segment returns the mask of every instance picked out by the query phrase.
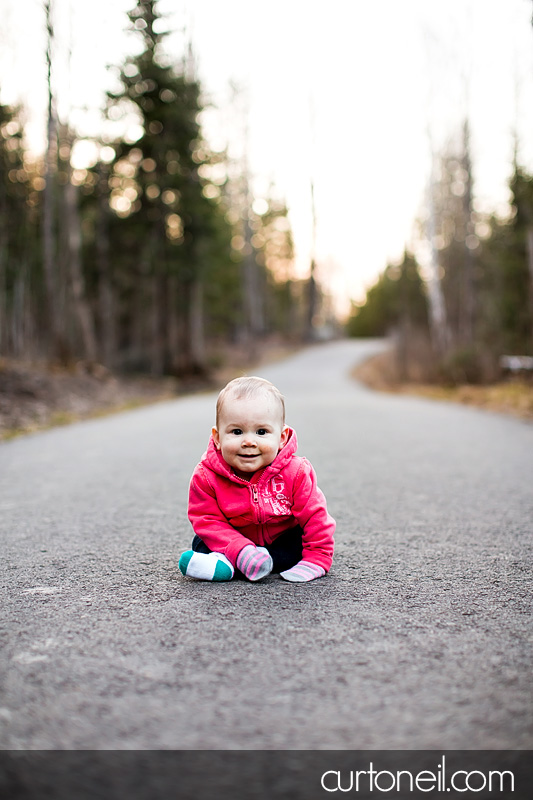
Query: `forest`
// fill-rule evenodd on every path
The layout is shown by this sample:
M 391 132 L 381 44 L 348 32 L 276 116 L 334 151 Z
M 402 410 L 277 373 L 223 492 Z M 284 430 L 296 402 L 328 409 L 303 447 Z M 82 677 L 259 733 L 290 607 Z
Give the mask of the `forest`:
M 228 347 L 239 347 L 249 360 L 255 359 L 261 341 L 274 335 L 296 342 L 310 339 L 323 293 L 312 275 L 304 280 L 293 277 L 293 243 L 286 204 L 277 197 L 254 198 L 246 159 L 230 159 L 227 153 L 212 151 L 198 121 L 205 104 L 190 45 L 178 63 L 171 63 L 162 46 L 166 33 L 155 0 L 140 0 L 128 14 L 130 31 L 138 40 L 138 53 L 120 65 L 119 90 L 107 93 L 105 119 L 115 124 L 134 120 L 141 136 L 103 134 L 100 141 L 93 142 L 96 155 L 84 169 L 72 166 L 78 134 L 58 113 L 53 79 L 55 44 L 52 0 L 44 0 L 43 9 L 47 25 L 48 116 L 46 153 L 39 158 L 25 149 L 21 109 L 0 106 L 0 356 L 16 359 L 35 359 L 66 366 L 73 363 L 98 364 L 109 370 L 181 377 L 206 375 Z
M 139 0 L 128 14 L 130 33 L 138 39 L 137 53 L 119 65 L 119 89 L 107 93 L 104 115 L 109 124 L 94 145 L 93 161 L 80 169 L 72 159 L 81 135 L 59 113 L 52 79 L 56 49 L 52 0 L 43 0 L 42 8 L 47 27 L 46 61 L 48 93 L 46 151 L 41 157 L 26 149 L 22 109 L 0 105 L 0 356 L 6 359 L 38 360 L 65 366 L 75 363 L 98 365 L 115 372 L 181 377 L 206 376 L 231 348 L 240 348 L 251 364 L 266 338 L 274 336 L 294 344 L 317 339 L 317 323 L 330 313 L 326 289 L 318 283 L 313 259 L 307 278 L 295 277 L 293 242 L 287 204 L 276 196 L 254 198 L 247 161 L 210 148 L 199 121 L 205 103 L 191 46 L 173 63 L 163 51 L 165 34 L 156 0 Z M 436 153 L 424 212 L 418 223 L 418 240 L 425 248 L 425 260 L 407 250 L 401 263 L 388 264 L 361 304 L 354 304 L 344 332 L 352 336 L 393 336 L 399 374 L 407 380 L 416 374 L 432 381 L 484 382 L 500 376 L 502 355 L 533 356 L 533 178 L 515 157 L 510 185 L 511 210 L 506 219 L 481 213 L 476 206 L 469 124 L 467 118 L 445 153 Z M 128 137 L 126 120 L 134 120 L 140 135 Z M 329 331 L 342 332 L 340 323 L 329 326 Z
M 520 356 L 527 375 L 533 354 L 533 178 L 515 159 L 510 185 L 511 205 L 509 215 L 502 219 L 494 215 L 488 217 L 477 211 L 474 197 L 468 127 L 465 123 L 456 148 L 438 159 L 425 219 L 420 222 L 421 234 L 430 245 L 430 259 L 422 266 L 413 253 L 406 252 L 401 262 L 388 265 L 368 292 L 364 304 L 354 306 L 347 327 L 351 336 L 393 336 L 395 343 L 397 378 L 452 384 L 493 382 L 498 379 L 509 356 Z

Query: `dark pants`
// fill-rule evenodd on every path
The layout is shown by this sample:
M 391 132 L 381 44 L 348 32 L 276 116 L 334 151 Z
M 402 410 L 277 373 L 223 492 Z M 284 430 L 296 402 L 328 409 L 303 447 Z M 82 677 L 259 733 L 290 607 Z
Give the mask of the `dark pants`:
M 270 554 L 273 560 L 273 573 L 279 573 L 289 569 L 299 562 L 302 557 L 302 539 L 303 531 L 298 525 L 283 533 L 270 544 L 264 545 Z M 192 544 L 192 548 L 195 552 L 206 553 L 212 552 L 199 536 L 195 534 Z M 241 574 L 236 569 L 236 576 Z

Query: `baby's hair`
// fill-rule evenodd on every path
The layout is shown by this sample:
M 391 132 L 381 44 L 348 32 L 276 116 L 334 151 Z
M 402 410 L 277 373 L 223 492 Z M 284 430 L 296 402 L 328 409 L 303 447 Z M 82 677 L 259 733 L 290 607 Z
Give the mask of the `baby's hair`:
M 253 376 L 237 378 L 229 382 L 220 392 L 217 400 L 216 409 L 216 427 L 219 428 L 219 420 L 224 403 L 228 396 L 230 395 L 236 398 L 245 398 L 252 397 L 262 394 L 269 394 L 279 403 L 283 426 L 285 423 L 285 404 L 283 395 L 272 383 L 265 379 Z

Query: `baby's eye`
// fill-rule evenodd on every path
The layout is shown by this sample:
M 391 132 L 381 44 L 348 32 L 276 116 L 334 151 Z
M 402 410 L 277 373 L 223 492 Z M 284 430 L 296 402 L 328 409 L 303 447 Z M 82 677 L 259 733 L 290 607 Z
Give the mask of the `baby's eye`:
M 263 428 L 259 428 L 257 431 L 257 434 L 261 436 L 265 435 L 269 432 L 267 430 Z
M 242 435 L 242 430 L 238 428 L 236 428 L 232 430 L 231 433 L 237 436 Z

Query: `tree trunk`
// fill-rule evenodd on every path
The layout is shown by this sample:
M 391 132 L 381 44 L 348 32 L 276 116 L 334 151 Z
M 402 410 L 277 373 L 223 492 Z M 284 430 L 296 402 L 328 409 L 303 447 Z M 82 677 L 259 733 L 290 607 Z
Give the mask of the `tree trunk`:
M 436 213 L 433 195 L 434 189 L 434 177 L 432 173 L 428 194 L 428 207 L 429 211 L 428 234 L 431 255 L 429 267 L 429 276 L 426 282 L 429 311 L 431 333 L 433 345 L 437 354 L 441 357 L 445 355 L 449 349 L 451 337 L 448 326 L 444 296 L 441 283 L 439 257 L 435 242 L 436 234 Z
M 248 188 L 246 188 L 246 217 L 244 221 L 244 236 L 245 244 L 243 264 L 243 276 L 245 320 L 247 358 L 251 363 L 257 359 L 257 351 L 259 338 L 264 332 L 265 325 L 263 303 L 259 286 L 258 266 L 256 262 L 252 240 L 253 233 L 249 219 L 251 200 Z M 246 186 L 248 186 L 248 179 L 246 175 Z
M 13 352 L 16 357 L 20 357 L 24 355 L 25 350 L 24 345 L 25 292 L 25 277 L 22 263 L 19 266 L 14 284 L 12 318 L 12 332 Z
M 51 0 L 45 0 L 44 6 L 47 30 L 47 47 L 46 54 L 47 72 L 48 106 L 47 144 L 45 163 L 43 202 L 42 235 L 44 283 L 47 311 L 47 323 L 52 342 L 52 354 L 64 362 L 68 357 L 68 350 L 63 331 L 61 317 L 58 312 L 56 299 L 58 289 L 56 277 L 56 248 L 54 218 L 55 202 L 54 182 L 57 166 L 57 127 L 54 98 L 51 75 L 52 71 L 52 54 L 54 34 L 52 21 Z
M 179 374 L 180 364 L 180 332 L 181 334 L 178 306 L 179 288 L 178 276 L 175 273 L 168 276 L 168 298 L 167 296 L 168 314 L 167 347 L 169 355 L 169 372 L 174 375 Z
M 310 186 L 311 205 L 312 217 L 312 247 L 310 269 L 310 274 L 308 288 L 308 296 L 307 300 L 308 304 L 306 326 L 306 338 L 311 341 L 315 338 L 315 325 L 318 301 L 317 292 L 316 279 L 315 275 L 316 271 L 316 248 L 317 220 L 314 189 L 314 181 L 311 177 Z
M 530 316 L 531 338 L 531 347 L 533 353 L 533 225 L 530 225 L 527 230 L 527 250 L 529 273 L 529 298 Z
M 462 166 L 467 175 L 465 192 L 463 198 L 464 231 L 465 235 L 464 256 L 459 315 L 460 338 L 463 344 L 469 346 L 473 344 L 475 331 L 475 294 L 474 277 L 475 261 L 473 251 L 467 244 L 469 235 L 473 234 L 472 217 L 473 191 L 472 166 L 470 154 L 470 138 L 468 121 L 465 121 L 463 129 L 463 151 Z
M 315 321 L 317 309 L 317 288 L 315 276 L 316 263 L 314 259 L 311 260 L 310 276 L 308 281 L 306 327 L 306 338 L 311 341 L 315 338 Z
M 86 297 L 84 279 L 81 260 L 82 241 L 81 236 L 81 225 L 79 216 L 77 188 L 72 182 L 71 170 L 69 166 L 68 175 L 68 180 L 64 189 L 65 222 L 66 227 L 68 250 L 68 268 L 75 313 L 80 329 L 83 346 L 84 358 L 91 362 L 95 362 L 97 357 L 97 350 L 92 313 Z
M 0 185 L 0 354 L 7 354 L 9 350 L 8 329 L 8 309 L 7 286 L 8 242 L 7 233 L 7 202 L 5 199 L 5 187 L 3 183 L 4 175 L 1 174 L 2 183 Z
M 47 304 L 47 322 L 52 340 L 53 355 L 61 357 L 65 355 L 56 305 L 57 289 L 55 256 L 56 250 L 54 223 L 54 207 L 55 201 L 54 180 L 56 157 L 56 127 L 52 109 L 49 108 L 48 133 L 48 140 L 44 180 L 45 184 L 43 195 L 43 216 L 42 227 L 43 265 L 45 292 Z
M 153 375 L 162 376 L 169 368 L 168 346 L 167 305 L 168 283 L 167 276 L 161 272 L 156 268 L 156 273 L 153 277 L 152 284 L 153 288 L 152 299 L 152 324 L 151 371 Z
M 204 294 L 202 281 L 197 277 L 190 283 L 189 307 L 188 311 L 189 317 L 189 349 L 191 366 L 195 373 L 202 374 L 205 370 L 205 348 L 204 325 L 204 311 L 203 304 Z
M 98 274 L 99 278 L 98 297 L 99 316 L 101 328 L 100 335 L 100 350 L 102 362 L 108 367 L 114 367 L 117 349 L 117 339 L 115 307 L 115 295 L 110 272 L 111 268 L 109 254 L 110 249 L 108 227 L 109 208 L 108 201 L 108 174 L 106 166 L 100 165 L 99 214 L 96 232 L 96 250 L 98 262 Z

